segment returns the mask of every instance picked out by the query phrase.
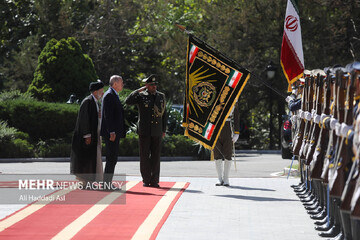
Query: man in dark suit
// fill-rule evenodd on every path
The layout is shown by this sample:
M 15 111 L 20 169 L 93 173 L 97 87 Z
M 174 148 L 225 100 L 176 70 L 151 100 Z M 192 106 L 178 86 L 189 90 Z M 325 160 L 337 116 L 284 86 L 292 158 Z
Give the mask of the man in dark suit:
M 86 184 L 93 181 L 102 181 L 101 145 L 100 134 L 99 135 L 100 127 L 100 109 L 99 102 L 103 94 L 103 89 L 104 85 L 99 79 L 98 82 L 91 82 L 89 88 L 91 94 L 84 99 L 81 103 L 73 136 L 72 142 L 71 155 L 70 172 L 76 175 L 79 180 Z
M 125 138 L 126 132 L 125 133 L 124 115 L 124 111 L 123 106 L 119 99 L 118 92 L 122 91 L 123 87 L 123 80 L 121 76 L 115 75 L 110 78 L 109 84 L 110 88 L 105 92 L 103 99 L 102 110 L 102 116 L 101 135 L 104 139 L 106 147 L 106 164 L 104 172 L 104 189 L 115 188 L 112 184 L 112 180 L 119 150 L 119 144 L 120 138 Z
M 161 143 L 162 139 L 165 135 L 166 129 L 166 102 L 165 95 L 162 93 L 157 91 L 157 86 L 156 86 L 158 77 L 152 74 L 142 81 L 146 83 L 145 87 L 143 87 L 134 91 L 126 98 L 125 103 L 131 105 L 137 105 L 139 115 L 138 126 L 140 157 L 140 169 L 143 180 L 143 186 L 148 187 L 159 187 L 160 163 L 160 159 Z

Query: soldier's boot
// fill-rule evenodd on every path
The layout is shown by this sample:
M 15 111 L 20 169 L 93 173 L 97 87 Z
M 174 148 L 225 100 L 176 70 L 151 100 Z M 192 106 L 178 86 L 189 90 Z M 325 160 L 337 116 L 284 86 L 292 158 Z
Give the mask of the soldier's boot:
M 224 160 L 224 171 L 223 180 L 224 184 L 222 185 L 226 186 L 230 186 L 229 181 L 229 174 L 231 166 L 231 160 Z
M 349 217 L 351 218 L 351 225 L 352 235 L 352 239 L 360 239 L 360 218 L 353 216 Z
M 352 240 L 352 234 L 351 236 L 352 231 L 351 228 L 350 211 L 341 210 L 340 208 L 341 218 L 341 223 L 343 231 L 344 239 L 348 240 Z
M 222 186 L 224 182 L 223 181 L 223 166 L 222 159 L 218 160 L 215 160 L 216 169 L 218 177 L 218 183 L 217 181 L 216 186 Z

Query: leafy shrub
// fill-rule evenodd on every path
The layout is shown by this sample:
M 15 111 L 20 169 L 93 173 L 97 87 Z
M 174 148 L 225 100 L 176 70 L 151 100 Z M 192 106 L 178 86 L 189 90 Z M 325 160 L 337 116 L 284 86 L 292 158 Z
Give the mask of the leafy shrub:
M 32 157 L 33 155 L 33 147 L 28 141 L 28 135 L 24 133 L 20 132 L 16 129 L 12 127 L 9 127 L 6 122 L 2 121 L 0 121 L 0 156 L 1 158 L 24 157 Z
M 138 136 L 137 134 L 132 132 L 133 133 L 128 133 L 124 139 L 121 139 L 120 144 L 119 155 L 122 156 L 138 156 L 139 154 L 139 147 Z M 105 149 L 104 147 L 103 149 Z
M 169 108 L 167 108 L 168 116 L 167 133 L 171 135 L 176 134 L 184 134 L 184 129 L 182 126 L 182 117 L 181 113 L 177 110 Z
M 193 145 L 193 141 L 186 137 L 182 135 L 169 135 L 171 136 L 166 136 L 163 140 L 162 156 L 191 156 L 193 152 L 194 147 Z
M 125 104 L 124 103 L 126 98 L 132 91 L 132 90 L 124 88 L 119 94 L 120 101 L 124 104 L 124 108 L 125 121 L 126 129 L 127 133 L 130 129 L 130 128 L 134 126 L 134 124 L 136 125 L 138 118 L 138 110 L 136 106 L 134 105 L 129 105 Z
M 79 106 L 74 104 L 64 104 L 43 102 L 34 100 L 30 101 L 22 99 L 14 99 L 16 100 L 11 100 L 0 102 L 0 120 L 7 120 L 9 125 L 29 134 L 32 139 L 40 139 L 61 138 L 67 136 L 73 132 L 75 125 Z
M 166 136 L 163 140 L 162 144 L 161 156 L 190 156 L 197 153 L 194 150 L 193 141 L 182 135 L 170 135 L 172 136 Z M 127 134 L 125 139 L 121 139 L 120 143 L 120 147 L 119 156 L 139 156 L 139 148 L 138 135 L 133 132 Z M 103 151 L 103 155 L 105 155 L 107 151 Z M 105 150 L 104 146 L 102 150 Z
M 51 39 L 46 45 L 42 51 L 38 59 L 38 65 L 35 71 L 33 80 L 27 91 L 32 93 L 37 99 L 56 102 L 60 101 L 63 102 L 67 100 L 70 94 L 75 94 L 77 97 L 82 98 L 88 93 L 88 87 L 90 82 L 94 81 L 98 78 L 92 61 L 88 55 L 84 54 L 80 45 L 74 38 L 70 37 L 59 41 L 55 39 Z
M 47 141 L 42 141 L 42 140 L 37 143 L 35 152 L 36 157 L 68 157 L 70 156 L 71 146 L 71 141 L 67 141 L 63 139 L 51 139 Z
M 22 93 L 18 90 L 15 90 L 11 91 L 4 91 L 0 93 L 0 102 L 9 100 L 20 99 L 27 100 L 29 101 L 34 99 L 30 93 Z

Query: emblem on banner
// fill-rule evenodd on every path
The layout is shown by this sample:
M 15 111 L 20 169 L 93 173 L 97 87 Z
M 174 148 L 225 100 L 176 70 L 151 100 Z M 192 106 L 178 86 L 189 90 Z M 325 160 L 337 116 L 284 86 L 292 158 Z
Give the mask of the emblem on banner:
M 193 94 L 195 101 L 199 106 L 203 107 L 207 107 L 212 106 L 213 103 L 216 98 L 216 89 L 211 83 L 207 82 L 202 82 L 193 87 Z

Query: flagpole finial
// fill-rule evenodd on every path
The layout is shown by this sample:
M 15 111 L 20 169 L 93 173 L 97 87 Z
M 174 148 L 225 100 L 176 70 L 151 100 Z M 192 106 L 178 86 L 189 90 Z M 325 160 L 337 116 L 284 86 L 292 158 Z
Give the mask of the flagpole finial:
M 183 26 L 179 24 L 175 24 L 179 29 L 187 34 L 190 34 L 190 32 Z

